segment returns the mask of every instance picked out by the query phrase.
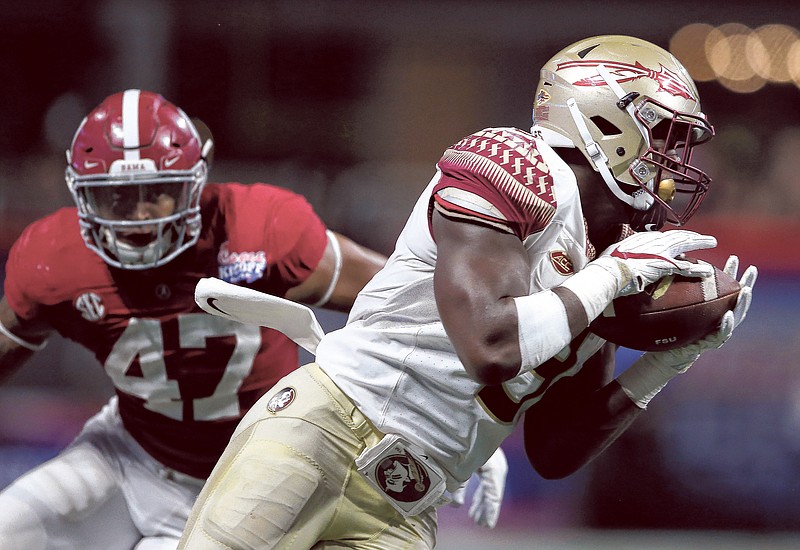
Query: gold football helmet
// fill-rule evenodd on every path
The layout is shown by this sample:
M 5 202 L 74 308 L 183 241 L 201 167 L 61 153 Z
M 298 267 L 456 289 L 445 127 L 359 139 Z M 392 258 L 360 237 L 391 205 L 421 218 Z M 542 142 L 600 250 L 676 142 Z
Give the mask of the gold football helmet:
M 565 48 L 549 60 L 542 68 L 534 103 L 532 132 L 554 147 L 577 147 L 602 177 L 613 194 L 635 210 L 631 222 L 635 229 L 657 230 L 667 222 L 680 226 L 684 224 L 698 208 L 708 189 L 711 178 L 690 163 L 694 147 L 711 139 L 715 133 L 701 110 L 696 86 L 684 67 L 672 54 L 649 42 L 629 36 L 607 35 L 584 39 Z

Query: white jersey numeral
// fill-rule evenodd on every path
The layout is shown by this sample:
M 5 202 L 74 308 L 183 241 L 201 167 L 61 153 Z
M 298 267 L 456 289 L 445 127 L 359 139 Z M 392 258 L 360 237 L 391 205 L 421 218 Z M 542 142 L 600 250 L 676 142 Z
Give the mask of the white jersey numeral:
M 145 408 L 176 420 L 183 420 L 184 404 L 177 381 L 168 379 L 164 355 L 163 335 L 160 320 L 132 318 L 105 361 L 104 367 L 114 384 L 119 390 L 143 399 Z M 236 336 L 236 344 L 223 374 L 212 395 L 191 400 L 194 420 L 209 420 L 237 416 L 241 413 L 237 392 L 246 376 L 251 372 L 254 359 L 261 345 L 260 328 L 204 314 L 183 314 L 178 317 L 180 348 L 205 348 L 207 338 L 213 337 Z M 142 372 L 142 376 L 128 376 L 128 370 L 137 358 Z

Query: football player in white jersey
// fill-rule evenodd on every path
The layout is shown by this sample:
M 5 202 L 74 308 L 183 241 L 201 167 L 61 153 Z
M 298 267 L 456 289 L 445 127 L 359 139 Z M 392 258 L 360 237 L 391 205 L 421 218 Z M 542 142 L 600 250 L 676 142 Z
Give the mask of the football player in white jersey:
M 558 53 L 541 69 L 531 133 L 511 128 L 490 128 L 474 133 L 447 149 L 413 210 L 386 265 L 359 294 L 345 327 L 323 337 L 314 362 L 284 377 L 244 417 L 196 503 L 179 547 L 194 550 L 226 548 L 334 548 L 431 549 L 436 543 L 436 508 L 489 459 L 524 416 L 524 443 L 530 463 L 545 478 L 562 478 L 582 467 L 617 438 L 670 379 L 687 369 L 704 351 L 720 347 L 746 315 L 756 274 L 753 266 L 743 274 L 740 298 L 713 335 L 684 348 L 646 354 L 614 380 L 614 346 L 588 331 L 589 323 L 616 297 L 637 292 L 668 273 L 702 277 L 714 268 L 681 259 L 682 254 L 715 246 L 715 238 L 680 229 L 658 232 L 666 223 L 682 226 L 696 210 L 708 189 L 710 178 L 692 163 L 692 150 L 715 134 L 700 109 L 696 87 L 683 66 L 671 54 L 646 41 L 624 36 L 602 36 L 581 40 Z M 732 257 L 725 269 L 735 275 L 738 261 Z

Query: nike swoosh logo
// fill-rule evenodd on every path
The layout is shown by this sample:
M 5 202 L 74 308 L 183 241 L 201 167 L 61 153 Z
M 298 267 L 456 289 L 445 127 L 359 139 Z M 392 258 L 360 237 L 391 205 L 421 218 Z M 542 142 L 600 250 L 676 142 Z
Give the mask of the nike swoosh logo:
M 85 161 L 84 163 L 84 167 L 87 169 L 91 169 L 97 167 L 101 163 L 97 162 Z
M 622 252 L 618 250 L 620 249 L 616 249 L 611 252 L 611 256 L 625 260 L 630 259 L 655 259 L 665 261 L 677 267 L 676 263 L 670 259 L 666 257 L 654 254 L 644 253 L 626 252 Z
M 230 314 L 216 306 L 215 303 L 217 299 L 213 297 L 210 297 L 206 299 L 206 301 L 207 305 L 213 309 L 227 316 L 230 316 Z
M 172 158 L 164 160 L 164 164 L 165 168 L 169 168 L 170 167 L 178 161 L 180 157 L 178 156 Z

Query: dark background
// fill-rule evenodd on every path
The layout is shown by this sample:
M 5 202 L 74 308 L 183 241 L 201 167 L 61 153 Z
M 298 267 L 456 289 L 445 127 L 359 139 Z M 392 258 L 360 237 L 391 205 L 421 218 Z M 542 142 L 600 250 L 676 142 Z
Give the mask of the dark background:
M 264 181 L 289 187 L 306 195 L 330 227 L 388 254 L 417 196 L 428 181 L 442 150 L 465 135 L 489 125 L 528 128 L 538 67 L 566 44 L 596 34 L 633 34 L 667 48 L 676 32 L 688 23 L 761 25 L 778 23 L 800 28 L 800 10 L 785 2 L 670 2 L 666 3 L 475 1 L 225 1 L 98 0 L 0 2 L 0 261 L 25 224 L 71 201 L 63 179 L 64 153 L 81 118 L 107 95 L 133 86 L 158 92 L 210 126 L 217 141 L 212 181 Z M 510 482 L 499 526 L 523 531 L 583 528 L 713 529 L 788 533 L 800 529 L 800 364 L 800 283 L 800 175 L 800 94 L 795 83 L 767 84 L 754 93 L 736 93 L 715 81 L 697 82 L 705 111 L 719 134 L 698 157 L 715 180 L 713 192 L 688 228 L 717 235 L 720 245 L 706 256 L 720 266 L 731 252 L 762 270 L 749 318 L 723 350 L 705 355 L 688 373 L 672 382 L 628 433 L 593 465 L 562 482 L 544 482 L 528 467 L 516 435 L 504 445 L 511 462 Z M 109 395 L 110 386 L 97 362 L 68 343 L 54 341 L 0 390 L 0 486 L 60 449 Z M 443 513 L 443 528 L 464 523 L 464 513 Z M 328 329 L 344 321 L 341 316 L 322 314 Z M 634 358 L 632 351 L 620 353 L 621 369 Z

